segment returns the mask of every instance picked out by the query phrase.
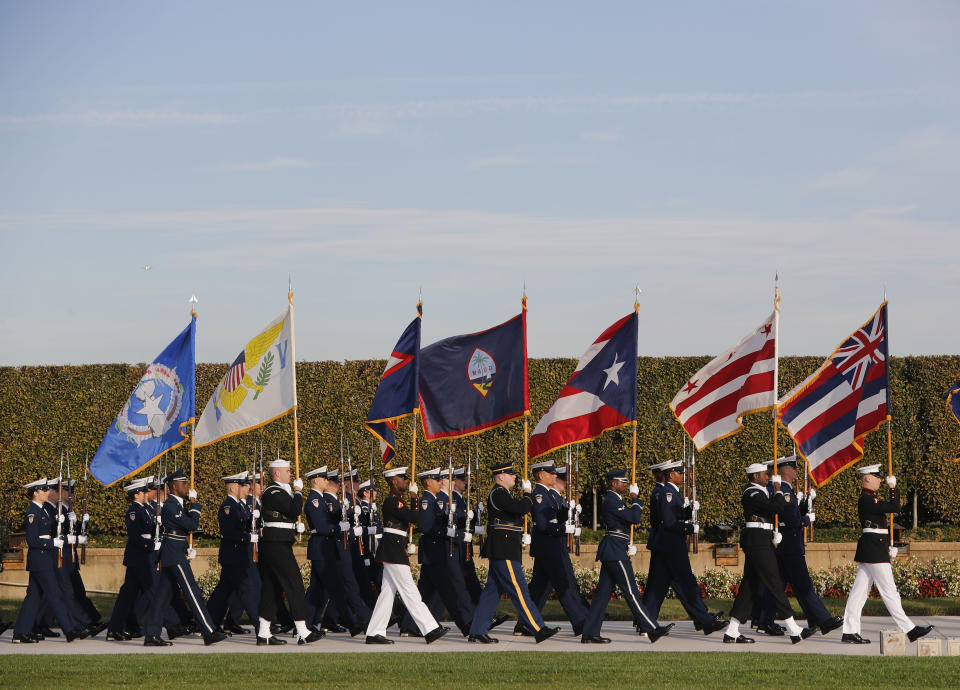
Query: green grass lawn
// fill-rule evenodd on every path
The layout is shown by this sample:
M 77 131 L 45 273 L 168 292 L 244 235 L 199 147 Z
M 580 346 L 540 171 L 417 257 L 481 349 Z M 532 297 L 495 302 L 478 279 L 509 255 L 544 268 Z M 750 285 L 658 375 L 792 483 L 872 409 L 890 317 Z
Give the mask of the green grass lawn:
M 422 687 L 428 684 L 450 687 L 535 687 L 567 688 L 632 686 L 721 688 L 768 687 L 788 684 L 793 688 L 955 688 L 960 674 L 960 657 L 921 658 L 913 657 L 854 657 L 815 655 L 728 653 L 685 653 L 671 654 L 551 652 L 506 652 L 494 653 L 394 654 L 348 654 L 244 655 L 241 662 L 232 654 L 168 655 L 153 657 L 150 664 L 140 655 L 81 655 L 5 656 L 0 667 L 0 686 L 59 687 L 67 677 L 70 688 L 136 686 L 170 688 L 248 684 L 259 689 L 297 685 L 303 687 Z

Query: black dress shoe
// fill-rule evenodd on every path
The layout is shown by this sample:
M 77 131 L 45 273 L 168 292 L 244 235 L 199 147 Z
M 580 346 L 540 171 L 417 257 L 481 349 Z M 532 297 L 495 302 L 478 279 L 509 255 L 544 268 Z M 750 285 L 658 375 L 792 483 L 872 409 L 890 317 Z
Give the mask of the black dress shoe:
M 871 640 L 864 638 L 858 633 L 854 633 L 850 634 L 844 633 L 841 638 L 842 643 L 863 644 L 867 644 L 871 643 Z
M 427 644 L 429 644 L 439 639 L 449 632 L 450 628 L 446 626 L 440 626 L 428 632 L 423 636 Z
M 723 642 L 728 644 L 732 643 L 741 644 L 750 644 L 755 643 L 755 640 L 740 634 L 736 637 L 725 634 L 724 633 Z
M 499 642 L 499 640 L 483 633 L 482 635 L 469 635 L 468 641 L 472 643 L 490 644 Z
M 272 646 L 281 645 L 285 645 L 286 641 L 275 636 L 273 634 L 268 638 L 263 638 L 258 635 L 256 642 L 257 646 L 263 646 L 268 645 Z
M 546 640 L 555 635 L 560 631 L 560 627 L 551 627 L 543 626 L 536 632 L 534 636 L 538 644 Z
M 143 645 L 147 647 L 159 647 L 172 646 L 173 643 L 158 636 L 152 635 L 146 635 L 144 639 Z
M 297 635 L 297 645 L 304 645 L 312 643 L 322 638 L 324 634 L 319 634 L 315 631 L 312 631 L 305 637 Z
M 107 628 L 108 623 L 100 621 L 99 622 L 91 623 L 87 628 L 89 638 L 95 637 L 101 632 Z
M 759 633 L 763 633 L 769 636 L 784 636 L 786 631 L 783 627 L 775 623 L 758 626 L 757 631 Z
M 383 636 L 378 634 L 374 636 L 366 636 L 365 644 L 372 645 L 379 645 L 394 644 L 394 641 Z
M 250 634 L 251 631 L 238 625 L 234 623 L 225 623 L 221 628 L 226 632 L 232 634 L 243 635 Z
M 933 625 L 929 625 L 925 626 L 915 626 L 914 628 L 907 632 L 907 636 L 910 642 L 916 641 L 918 639 L 923 637 L 932 631 L 934 627 Z
M 584 622 L 574 623 L 572 626 L 574 636 L 581 636 L 583 632 Z
M 89 634 L 88 630 L 84 628 L 76 628 L 73 630 L 65 633 L 65 638 L 68 643 L 78 639 L 85 639 Z
M 203 636 L 204 644 L 208 646 L 215 644 L 227 639 L 228 635 L 224 632 L 219 630 L 215 630 L 211 633 L 207 634 Z
M 128 633 L 121 631 L 108 631 L 106 635 L 106 641 L 128 641 L 132 639 Z
M 12 643 L 17 644 L 22 644 L 37 643 L 40 641 L 32 635 L 28 634 L 14 634 L 12 639 Z
M 60 633 L 54 631 L 48 627 L 41 627 L 36 631 L 40 634 L 45 638 L 57 638 L 62 637 Z
M 129 634 L 130 639 L 138 639 L 143 637 L 142 631 L 138 629 L 128 629 L 124 631 L 128 636 Z
M 659 626 L 653 631 L 647 633 L 647 636 L 651 643 L 654 643 L 662 637 L 668 635 L 674 626 L 674 622 L 664 626 Z
M 272 623 L 270 627 L 271 635 L 282 635 L 287 633 L 293 630 L 295 626 L 292 624 L 288 624 Z
M 0 621 L 0 635 L 1 635 L 8 629 L 14 624 L 9 622 L 4 621 Z
M 530 637 L 534 636 L 533 632 L 528 629 L 523 623 L 522 621 L 518 621 L 514 628 L 513 635 L 516 637 L 526 636 Z
M 331 623 L 324 626 L 325 630 L 329 633 L 342 633 L 349 632 L 347 628 L 337 623 Z M 272 631 L 272 625 L 271 627 L 271 633 Z
M 355 637 L 358 635 L 365 633 L 367 624 L 358 622 L 349 628 L 349 633 L 351 637 Z
M 495 617 L 491 623 L 489 629 L 491 630 L 495 628 L 505 622 L 510 620 L 510 616 L 506 614 L 502 614 Z
M 610 638 L 603 637 L 598 635 L 599 636 L 583 636 L 581 640 L 581 644 L 604 644 L 612 642 Z
M 702 629 L 705 636 L 709 635 L 725 628 L 728 626 L 728 621 L 717 619 L 704 624 L 700 625 L 698 629 Z
M 823 623 L 819 626 L 821 634 L 825 635 L 841 627 L 843 623 L 843 618 L 840 616 L 834 616 Z
M 791 636 L 791 640 L 792 644 L 796 644 L 811 637 L 816 631 L 816 628 L 810 627 L 801 629 L 801 635 L 797 636 Z
M 179 637 L 186 636 L 188 633 L 187 629 L 183 626 L 178 624 L 175 624 L 167 627 L 167 636 L 169 640 L 173 640 Z

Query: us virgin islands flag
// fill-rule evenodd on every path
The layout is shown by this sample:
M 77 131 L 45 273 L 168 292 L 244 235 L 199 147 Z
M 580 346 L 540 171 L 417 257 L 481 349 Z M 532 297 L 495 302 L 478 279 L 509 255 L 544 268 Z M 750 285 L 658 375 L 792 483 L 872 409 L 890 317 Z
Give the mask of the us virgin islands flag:
M 162 454 L 186 442 L 188 435 L 184 427 L 193 421 L 195 412 L 195 317 L 189 324 L 146 369 L 137 385 L 108 430 L 90 464 L 90 471 L 97 480 L 108 486 L 139 471 Z

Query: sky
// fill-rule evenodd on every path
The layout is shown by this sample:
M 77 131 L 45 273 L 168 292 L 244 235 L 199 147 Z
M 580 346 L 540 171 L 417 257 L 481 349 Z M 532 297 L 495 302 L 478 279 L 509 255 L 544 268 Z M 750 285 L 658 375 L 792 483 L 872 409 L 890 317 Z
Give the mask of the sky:
M 185 326 L 193 293 L 199 298 L 197 361 L 227 362 L 285 306 L 289 279 L 295 292 L 297 360 L 385 358 L 424 296 L 423 343 L 490 327 L 515 315 L 527 286 L 529 355 L 578 357 L 606 327 L 630 311 L 639 285 L 641 355 L 711 355 L 727 349 L 763 322 L 772 309 L 775 274 L 782 293 L 780 354 L 827 354 L 889 297 L 893 355 L 960 352 L 960 319 L 955 318 L 960 282 L 960 2 L 492 2 L 478 3 L 24 2 L 0 1 L 0 365 L 148 362 Z

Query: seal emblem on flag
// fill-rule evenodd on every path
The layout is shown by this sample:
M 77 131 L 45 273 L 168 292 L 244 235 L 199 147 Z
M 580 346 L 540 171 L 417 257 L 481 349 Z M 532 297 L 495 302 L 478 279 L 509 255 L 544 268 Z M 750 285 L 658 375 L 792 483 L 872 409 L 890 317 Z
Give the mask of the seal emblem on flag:
M 176 368 L 170 368 L 155 361 L 147 368 L 130 397 L 121 410 L 115 423 L 117 431 L 127 440 L 139 446 L 143 441 L 162 437 L 171 427 L 174 420 L 178 418 L 182 405 L 184 388 L 176 372 Z
M 490 354 L 477 346 L 470 356 L 467 368 L 467 376 L 472 386 L 485 398 L 492 387 L 497 371 L 497 367 L 496 362 Z

